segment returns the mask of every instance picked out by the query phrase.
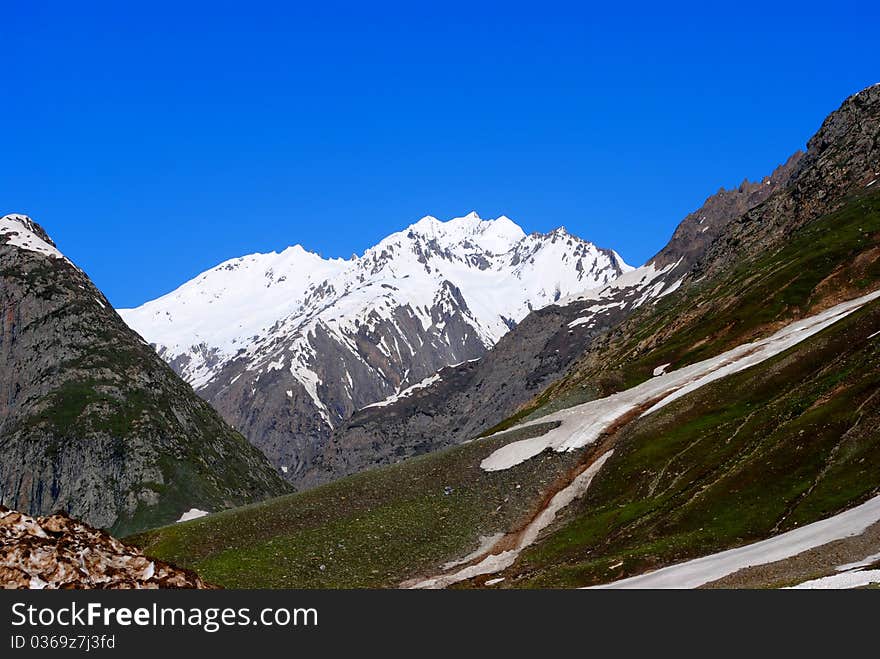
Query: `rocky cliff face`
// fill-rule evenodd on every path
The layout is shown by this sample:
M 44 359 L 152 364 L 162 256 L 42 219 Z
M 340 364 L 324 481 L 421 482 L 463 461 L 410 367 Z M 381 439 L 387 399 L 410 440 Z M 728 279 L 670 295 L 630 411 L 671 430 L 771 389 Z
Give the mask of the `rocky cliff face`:
M 34 518 L 0 506 L 0 588 L 13 589 L 147 589 L 170 588 L 204 589 L 209 587 L 197 574 L 177 568 L 167 563 L 144 556 L 138 549 L 126 545 L 105 533 L 75 520 L 64 514 Z
M 838 110 L 828 116 L 816 134 L 809 140 L 805 155 L 798 160 L 784 189 L 753 209 L 736 217 L 707 249 L 695 271 L 695 276 L 705 276 L 728 267 L 744 254 L 756 254 L 778 245 L 801 226 L 843 206 L 851 195 L 864 190 L 880 177 L 880 85 L 874 85 L 846 99 Z
M 287 489 L 267 460 L 219 418 L 118 316 L 89 278 L 60 253 L 44 231 L 27 217 L 14 215 L 0 219 L 0 453 L 0 502 L 33 515 L 63 510 L 95 526 L 126 532 L 175 521 L 182 512 L 194 507 L 212 511 L 282 493 Z
M 560 229 L 547 234 L 527 235 L 507 217 L 484 221 L 474 213 L 445 222 L 429 216 L 386 238 L 359 258 L 326 260 L 295 246 L 279 254 L 261 254 L 232 260 L 200 276 L 164 297 L 122 314 L 193 387 L 268 456 L 292 483 L 300 484 L 324 450 L 330 432 L 366 406 L 393 397 L 448 366 L 477 359 L 529 313 L 574 292 L 606 284 L 630 269 L 613 251 L 601 249 Z

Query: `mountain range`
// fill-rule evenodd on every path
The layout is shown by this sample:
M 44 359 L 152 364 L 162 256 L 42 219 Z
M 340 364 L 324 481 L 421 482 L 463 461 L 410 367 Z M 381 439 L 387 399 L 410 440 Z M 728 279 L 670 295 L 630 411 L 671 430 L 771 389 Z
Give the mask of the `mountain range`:
M 719 192 L 680 224 L 668 245 L 646 264 L 603 286 L 559 299 L 525 317 L 479 361 L 441 370 L 434 381 L 382 405 L 363 409 L 335 431 L 318 466 L 329 483 L 247 509 L 133 537 L 134 544 L 224 585 L 272 587 L 653 587 L 851 587 L 880 581 L 880 471 L 880 187 L 880 85 L 851 96 L 825 120 L 806 146 L 766 179 Z M 247 523 L 253 532 L 246 540 L 236 540 L 235 530 Z
M 13 214 L 0 220 L 0 449 L 0 502 L 36 516 L 60 507 L 96 526 L 132 535 L 111 551 L 137 557 L 138 572 L 124 581 L 151 582 L 144 571 L 153 555 L 167 574 L 227 587 L 545 588 L 550 587 L 860 587 L 880 582 L 880 139 L 880 85 L 849 96 L 800 151 L 763 179 L 716 193 L 680 223 L 665 248 L 639 268 L 562 230 L 527 236 L 508 218 L 423 219 L 350 260 L 324 259 L 299 247 L 227 261 L 156 301 L 119 314 L 30 218 Z M 16 583 L 62 583 L 36 564 L 17 568 Z M 1 510 L 14 524 L 56 524 Z M 91 529 L 70 527 L 77 538 L 94 537 Z
M 473 213 L 444 222 L 427 216 L 351 259 L 325 259 L 296 245 L 279 253 L 249 255 L 224 262 L 163 297 L 119 314 L 185 379 L 237 429 L 265 453 L 287 479 L 300 487 L 321 479 L 316 470 L 331 434 L 360 410 L 386 405 L 428 385 L 444 367 L 477 361 L 529 313 L 575 293 L 607 284 L 631 268 L 613 251 L 596 247 L 560 228 L 548 234 L 527 234 L 507 216 L 487 221 Z

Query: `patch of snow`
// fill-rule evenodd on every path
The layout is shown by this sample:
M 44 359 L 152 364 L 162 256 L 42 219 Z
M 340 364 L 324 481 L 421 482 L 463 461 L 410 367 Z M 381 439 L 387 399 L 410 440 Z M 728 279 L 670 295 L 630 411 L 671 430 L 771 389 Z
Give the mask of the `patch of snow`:
M 860 535 L 870 526 L 880 521 L 880 495 L 858 506 L 839 514 L 761 541 L 664 568 L 655 571 L 602 585 L 595 588 L 695 588 L 719 579 L 745 568 L 766 564 L 789 558 L 808 550 L 845 538 Z
M 880 331 L 876 332 L 867 337 L 869 340 L 874 338 L 878 336 L 880 336 Z
M 103 309 L 106 309 L 106 305 L 103 304 L 100 299 L 96 298 L 94 298 L 96 303 Z
M 442 379 L 439 373 L 435 373 L 434 375 L 430 376 L 415 384 L 390 396 L 383 400 L 366 406 L 362 409 L 377 407 L 384 407 L 404 398 L 408 397 L 417 391 L 428 387 Z
M 874 179 L 868 183 L 865 187 L 869 187 L 875 183 L 876 183 L 878 179 Z
M 0 236 L 7 238 L 6 244 L 18 247 L 24 250 L 42 254 L 53 258 L 66 260 L 64 256 L 58 249 L 41 238 L 34 231 L 34 223 L 28 216 L 20 214 L 10 214 L 0 218 Z
M 322 384 L 317 375 L 310 369 L 296 364 L 292 364 L 291 371 L 295 378 L 301 382 L 317 408 L 319 413 L 325 421 L 329 423 L 329 416 L 327 408 L 321 399 L 318 393 L 318 386 Z
M 880 552 L 866 557 L 860 561 L 841 565 L 836 567 L 836 570 L 842 572 L 867 567 L 880 560 Z
M 493 586 L 503 582 L 505 580 L 504 576 L 499 578 L 495 578 L 488 580 L 485 582 L 485 586 Z
M 866 570 L 849 572 L 827 576 L 807 581 L 788 588 L 790 589 L 851 589 L 876 583 L 880 583 L 880 570 Z
M 423 589 L 439 589 L 480 575 L 497 573 L 513 565 L 520 553 L 537 539 L 540 533 L 555 520 L 557 512 L 585 493 L 588 489 L 594 477 L 613 453 L 613 449 L 602 455 L 580 474 L 566 487 L 555 494 L 549 503 L 529 524 L 520 534 L 516 546 L 512 549 L 487 556 L 482 561 L 451 574 L 438 576 L 415 584 L 412 588 Z
M 488 552 L 499 541 L 504 537 L 504 533 L 499 532 L 493 535 L 480 537 L 478 548 L 463 558 L 443 564 L 443 569 L 448 570 L 468 563 L 478 558 Z
M 206 516 L 210 514 L 208 511 L 204 511 L 196 508 L 191 508 L 191 509 L 183 513 L 176 523 L 184 522 L 200 518 Z
M 595 441 L 605 430 L 622 417 L 653 402 L 652 406 L 640 416 L 647 416 L 683 396 L 719 379 L 747 369 L 783 352 L 835 323 L 880 296 L 880 290 L 837 305 L 821 313 L 792 323 L 766 338 L 752 343 L 747 343 L 714 357 L 653 378 L 637 386 L 602 399 L 587 402 L 519 425 L 505 432 L 547 423 L 560 422 L 559 426 L 539 437 L 512 442 L 498 449 L 481 462 L 481 468 L 488 472 L 508 469 L 549 449 L 561 452 L 579 449 Z
M 660 293 L 657 298 L 660 298 L 664 297 L 676 291 L 681 285 L 686 277 L 682 277 Z
M 290 469 L 286 466 L 281 466 L 281 469 L 283 473 L 287 474 L 289 470 Z
M 653 371 L 653 376 L 656 377 L 663 375 L 667 372 L 666 371 L 671 364 L 672 363 L 667 363 L 657 367 Z

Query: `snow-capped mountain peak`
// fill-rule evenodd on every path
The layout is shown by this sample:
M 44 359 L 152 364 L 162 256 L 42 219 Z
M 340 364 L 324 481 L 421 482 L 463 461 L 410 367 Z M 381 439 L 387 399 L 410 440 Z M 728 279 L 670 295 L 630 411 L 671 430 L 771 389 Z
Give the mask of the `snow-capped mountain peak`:
M 295 476 L 294 451 L 280 447 L 282 433 L 320 438 L 358 409 L 395 394 L 431 376 L 445 366 L 480 357 L 528 313 L 566 296 L 608 284 L 629 268 L 614 252 L 599 248 L 560 229 L 548 234 L 527 234 L 507 216 L 485 220 L 474 212 L 444 222 L 428 215 L 351 259 L 325 259 L 297 245 L 278 253 L 254 254 L 220 263 L 169 294 L 135 309 L 119 310 L 126 322 L 148 340 L 171 365 L 247 436 Z M 289 412 L 292 430 L 282 427 Z
M 392 244 L 402 235 L 415 239 L 421 238 L 426 241 L 434 241 L 443 248 L 449 248 L 459 245 L 466 245 L 493 254 L 500 254 L 508 251 L 526 235 L 519 226 L 507 217 L 503 215 L 495 219 L 483 220 L 475 211 L 464 216 L 454 218 L 444 222 L 430 215 L 424 217 L 403 231 L 389 236 L 380 246 L 387 241 Z
M 54 243 L 29 216 L 21 214 L 9 214 L 0 218 L 0 238 L 6 238 L 5 243 L 29 251 L 43 254 L 52 258 L 65 258 L 63 254 L 57 249 Z

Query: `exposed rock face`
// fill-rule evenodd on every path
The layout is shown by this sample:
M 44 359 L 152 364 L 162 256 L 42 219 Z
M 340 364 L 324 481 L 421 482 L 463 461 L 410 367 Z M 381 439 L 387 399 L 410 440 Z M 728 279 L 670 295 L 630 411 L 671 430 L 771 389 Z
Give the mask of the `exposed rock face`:
M 706 200 L 701 208 L 690 214 L 679 224 L 669 242 L 651 261 L 661 267 L 674 263 L 682 258 L 687 262 L 692 264 L 704 254 L 707 248 L 721 233 L 729 223 L 765 201 L 771 196 L 785 187 L 804 154 L 799 150 L 770 175 L 757 182 L 751 182 L 746 179 L 736 188 L 728 190 L 723 188 Z
M 63 257 L 42 229 L 24 216 L 7 216 L 0 220 L 0 453 L 0 502 L 33 515 L 63 510 L 95 526 L 123 533 L 175 521 L 182 512 L 194 507 L 213 511 L 283 493 L 288 489 L 265 458 L 233 430 L 124 323 L 84 273 Z
M 107 534 L 75 520 L 62 513 L 36 518 L 0 506 L 0 588 L 13 589 L 143 589 L 176 588 L 202 589 L 211 588 L 194 573 L 145 556 L 136 548 L 126 545 Z
M 223 263 L 162 298 L 121 313 L 195 389 L 268 456 L 290 481 L 299 486 L 323 451 L 330 432 L 366 406 L 389 397 L 434 375 L 440 368 L 478 358 L 530 312 L 571 293 L 606 284 L 630 268 L 615 254 L 569 234 L 562 227 L 548 234 L 526 234 L 507 217 L 484 221 L 474 214 L 444 222 L 429 216 L 386 238 L 359 258 L 326 260 L 295 246 L 279 254 L 257 254 Z
M 828 116 L 817 133 L 809 140 L 806 153 L 798 162 L 783 190 L 752 210 L 737 217 L 709 247 L 695 270 L 694 275 L 704 276 L 729 266 L 742 254 L 752 254 L 772 248 L 801 226 L 841 207 L 850 195 L 863 190 L 880 176 L 880 85 L 874 85 L 846 99 L 839 109 Z
M 400 461 L 405 458 L 444 448 L 472 438 L 501 421 L 556 379 L 591 340 L 618 320 L 623 312 L 618 308 L 609 310 L 592 327 L 582 324 L 569 327 L 593 304 L 588 301 L 579 301 L 563 306 L 552 305 L 532 313 L 480 360 L 441 370 L 436 383 L 384 407 L 369 407 L 360 411 L 332 434 L 324 454 L 304 481 L 309 486 L 378 465 Z

